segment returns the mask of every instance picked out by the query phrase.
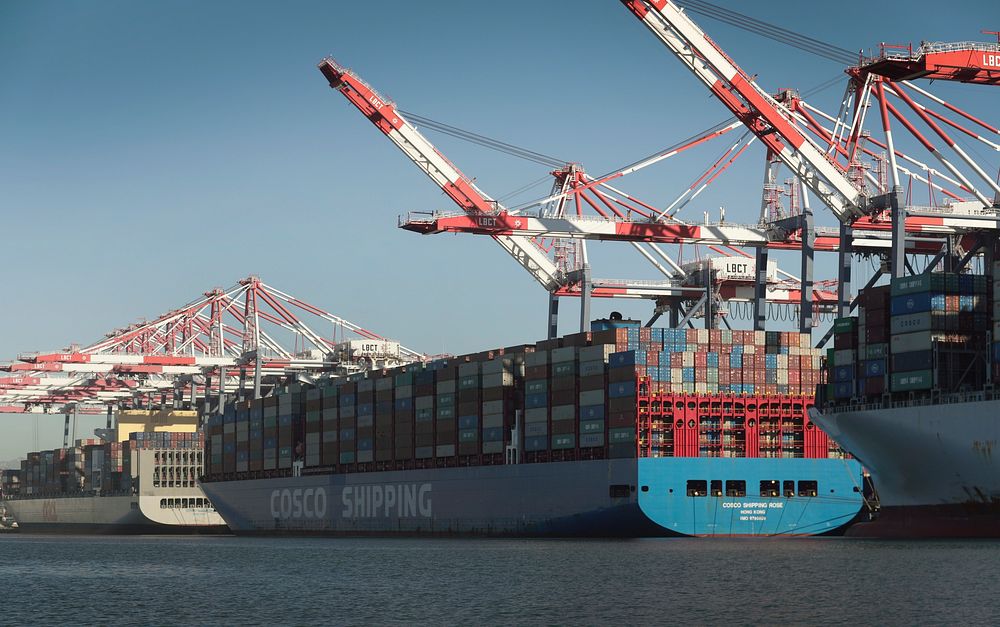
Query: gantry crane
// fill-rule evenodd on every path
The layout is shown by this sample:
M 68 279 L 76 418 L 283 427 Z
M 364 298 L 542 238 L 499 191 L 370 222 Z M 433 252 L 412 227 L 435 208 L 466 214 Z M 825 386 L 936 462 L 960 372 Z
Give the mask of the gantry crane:
M 263 385 L 265 389 L 290 378 L 316 378 L 424 360 L 428 357 L 268 285 L 252 275 L 228 289 L 213 289 L 187 304 L 148 321 L 113 330 L 103 339 L 86 346 L 72 346 L 62 351 L 21 353 L 15 361 L 0 365 L 10 376 L 0 377 L 0 413 L 65 413 L 68 425 L 70 415 L 107 413 L 110 424 L 113 407 L 149 407 L 156 405 L 200 407 L 205 414 L 220 410 L 225 395 L 261 397 Z M 316 323 L 332 325 L 332 334 L 315 330 Z
M 712 284 L 693 286 L 683 270 L 655 245 L 660 241 L 678 242 L 687 234 L 704 232 L 704 243 L 746 244 L 769 241 L 758 230 L 735 226 L 688 226 L 671 217 L 665 226 L 656 215 L 659 210 L 610 185 L 610 181 L 739 127 L 736 121 L 712 129 L 642 163 L 594 180 L 576 163 L 552 172 L 555 179 L 553 193 L 536 204 L 540 209 L 536 218 L 521 218 L 479 189 L 402 115 L 395 104 L 386 100 L 358 75 L 328 57 L 317 66 L 333 88 L 339 91 L 460 207 L 460 212 L 450 228 L 436 229 L 423 217 L 410 220 L 403 227 L 422 232 L 457 230 L 460 224 L 466 231 L 491 236 L 550 293 L 548 331 L 554 337 L 556 308 L 560 295 L 581 297 L 581 330 L 589 324 L 589 297 L 648 298 L 675 303 L 683 299 L 704 302 L 702 297 Z M 588 239 L 615 239 L 631 242 L 666 278 L 660 281 L 615 280 L 591 278 L 585 247 L 577 242 Z M 643 216 L 649 224 L 629 223 L 628 231 L 608 231 L 597 222 L 588 222 L 581 216 L 581 207 L 590 205 L 601 217 L 627 221 L 630 215 Z M 563 249 L 562 261 L 550 259 L 540 243 L 547 238 Z M 650 234 L 664 226 L 677 228 L 673 236 L 660 240 Z M 791 292 L 778 288 L 772 300 L 780 302 Z M 567 210 L 568 200 L 576 205 L 577 217 Z M 818 301 L 829 302 L 829 293 L 820 291 Z M 566 266 L 565 258 L 575 259 L 575 265 Z M 638 247 L 641 242 L 650 246 L 653 252 Z M 742 289 L 733 298 L 744 298 Z M 700 241 L 700 235 L 685 241 Z M 433 217 L 431 224 L 440 224 Z

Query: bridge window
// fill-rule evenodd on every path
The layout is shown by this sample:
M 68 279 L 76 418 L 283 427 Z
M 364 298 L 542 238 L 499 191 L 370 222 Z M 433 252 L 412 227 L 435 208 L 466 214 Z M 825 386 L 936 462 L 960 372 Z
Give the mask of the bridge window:
M 762 480 L 760 483 L 760 496 L 767 497 L 779 497 L 779 481 L 775 480 Z
M 818 493 L 818 485 L 816 480 L 801 480 L 798 485 L 799 487 L 798 492 L 799 496 L 810 497 L 816 497 Z
M 795 482 L 793 481 L 787 480 L 783 482 L 783 496 L 788 498 L 795 497 Z
M 712 480 L 710 484 L 710 493 L 712 497 L 719 497 L 723 496 L 723 489 L 721 480 Z
M 708 482 L 704 480 L 687 480 L 687 496 L 692 497 L 703 497 L 707 496 L 708 490 Z
M 726 497 L 742 497 L 746 496 L 746 480 L 726 480 Z

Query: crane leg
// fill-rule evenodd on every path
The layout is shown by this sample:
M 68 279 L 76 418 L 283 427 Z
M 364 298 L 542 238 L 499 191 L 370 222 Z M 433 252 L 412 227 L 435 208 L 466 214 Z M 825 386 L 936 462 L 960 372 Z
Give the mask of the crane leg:
M 765 330 L 767 298 L 767 275 L 768 251 L 765 246 L 758 246 L 756 250 L 756 271 L 757 279 L 755 287 L 754 310 L 755 310 L 753 327 L 755 331 L 760 331 Z
M 547 339 L 554 339 L 558 334 L 558 317 L 559 297 L 554 293 L 550 293 L 549 298 Z

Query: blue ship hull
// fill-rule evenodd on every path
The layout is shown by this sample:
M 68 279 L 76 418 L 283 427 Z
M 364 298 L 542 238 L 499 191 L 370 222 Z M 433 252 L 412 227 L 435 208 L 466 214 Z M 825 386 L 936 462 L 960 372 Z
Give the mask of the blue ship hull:
M 613 537 L 818 535 L 840 532 L 855 519 L 862 507 L 860 464 L 850 459 L 640 458 L 301 476 L 207 482 L 201 486 L 235 534 L 563 536 Z M 795 482 L 796 492 L 787 496 L 760 496 L 761 481 Z M 745 486 L 745 496 L 732 489 L 732 496 L 712 495 L 712 481 L 720 481 L 722 486 Z M 815 482 L 816 489 L 801 497 L 796 489 L 804 482 Z

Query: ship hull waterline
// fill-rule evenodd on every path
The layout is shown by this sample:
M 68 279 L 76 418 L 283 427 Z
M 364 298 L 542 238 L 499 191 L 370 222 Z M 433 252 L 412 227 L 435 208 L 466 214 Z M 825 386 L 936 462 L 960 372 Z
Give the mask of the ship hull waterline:
M 236 535 L 518 536 L 541 537 L 799 536 L 838 533 L 856 519 L 862 507 L 860 465 L 849 459 L 644 458 L 561 462 L 340 474 L 325 474 L 204 482 L 201 486 Z M 764 480 L 817 481 L 820 493 L 816 496 L 754 496 Z M 688 480 L 702 480 L 706 488 L 712 479 L 743 481 L 746 496 L 689 495 Z
M 886 408 L 878 407 L 816 412 L 810 417 L 861 462 L 871 474 L 881 502 L 881 509 L 875 521 L 854 526 L 847 535 L 862 537 L 905 538 L 1000 538 L 1000 460 L 992 457 L 1000 439 L 1000 400 Z

